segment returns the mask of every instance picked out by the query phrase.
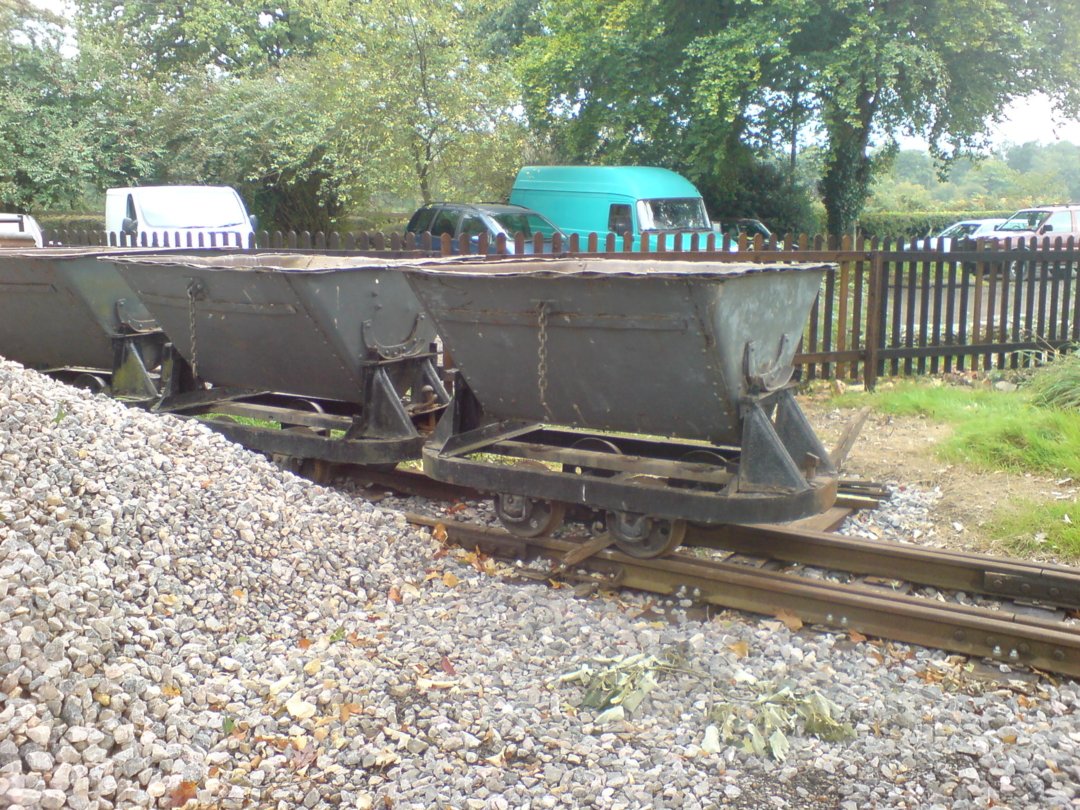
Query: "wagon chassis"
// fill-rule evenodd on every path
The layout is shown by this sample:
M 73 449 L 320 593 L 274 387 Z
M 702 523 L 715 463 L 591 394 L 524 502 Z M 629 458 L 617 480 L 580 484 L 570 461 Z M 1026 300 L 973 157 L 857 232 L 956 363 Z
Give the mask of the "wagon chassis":
M 435 355 L 428 353 L 364 364 L 364 402 L 355 403 L 238 387 L 205 387 L 192 375 L 191 368 L 175 350 L 169 352 L 164 376 L 171 391 L 152 407 L 155 412 L 204 417 L 201 421 L 230 440 L 284 462 L 293 461 L 299 465 L 324 463 L 391 467 L 403 460 L 419 458 L 422 446 L 450 399 L 434 366 Z M 422 400 L 405 403 L 395 382 L 405 376 L 412 377 L 411 390 L 427 392 Z M 251 424 L 254 420 L 277 423 L 280 427 Z
M 713 524 L 776 522 L 793 520 L 824 511 L 836 500 L 838 471 L 795 402 L 791 386 L 767 393 L 744 397 L 741 405 L 743 429 L 740 447 L 597 432 L 514 420 L 484 422 L 480 407 L 461 378 L 455 380 L 455 397 L 434 439 L 423 448 L 424 472 L 437 480 L 495 494 L 496 513 L 511 533 L 530 538 L 552 533 L 558 527 L 568 505 L 586 506 L 605 514 L 606 526 L 624 552 L 644 558 L 668 553 L 680 544 L 688 523 Z M 516 463 L 495 463 L 485 455 L 517 459 Z

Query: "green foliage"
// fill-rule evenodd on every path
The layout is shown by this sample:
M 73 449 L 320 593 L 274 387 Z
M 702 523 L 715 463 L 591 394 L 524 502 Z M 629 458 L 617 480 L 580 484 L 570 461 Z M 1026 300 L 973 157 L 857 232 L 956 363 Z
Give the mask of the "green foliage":
M 957 219 L 975 212 L 1000 212 L 997 216 L 1009 216 L 1021 207 L 1080 199 L 1080 145 L 1065 143 L 1047 145 L 1029 144 L 1004 148 L 980 160 L 964 157 L 954 160 L 943 174 L 938 172 L 931 157 L 927 153 L 911 150 L 900 152 L 887 170 L 879 175 L 873 187 L 873 194 L 859 223 L 863 231 L 874 215 L 889 212 L 932 212 Z
M 1038 502 L 1024 500 L 1010 504 L 1008 508 L 997 512 L 989 524 L 992 536 L 999 541 L 1012 553 L 1027 557 L 1051 554 L 1073 563 L 1080 561 L 1080 507 L 1074 500 Z
M 1080 412 L 1041 407 L 1033 403 L 1032 390 L 1037 390 L 1037 382 L 1018 392 L 1001 392 L 989 389 L 929 384 L 917 381 L 904 381 L 891 386 L 882 385 L 872 394 L 846 393 L 837 403 L 849 406 L 869 403 L 880 412 L 923 417 L 955 426 L 952 435 L 937 448 L 938 454 L 947 461 L 960 462 L 988 471 L 1000 470 L 1080 477 Z
M 1042 368 L 1032 379 L 1028 386 L 1033 402 L 1040 407 L 1080 410 L 1080 355 L 1075 352 L 1076 346 L 1069 354 L 1059 353 L 1053 362 Z

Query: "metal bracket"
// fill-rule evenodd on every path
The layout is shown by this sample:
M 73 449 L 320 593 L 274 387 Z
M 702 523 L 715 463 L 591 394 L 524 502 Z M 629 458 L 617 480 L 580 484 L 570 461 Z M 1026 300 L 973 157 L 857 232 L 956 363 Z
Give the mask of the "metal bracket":
M 746 341 L 744 352 L 744 374 L 752 393 L 775 391 L 788 383 L 794 373 L 794 365 L 783 363 L 781 359 L 785 353 L 790 342 L 790 337 L 786 333 L 781 336 L 775 357 L 771 360 L 759 358 L 759 351 L 757 341 Z
M 397 359 L 403 356 L 419 353 L 426 345 L 427 339 L 419 334 L 421 325 L 426 319 L 426 314 L 417 312 L 408 337 L 403 342 L 396 344 L 384 344 L 375 339 L 373 335 L 374 328 L 371 319 L 361 322 L 361 342 L 368 351 L 383 359 Z

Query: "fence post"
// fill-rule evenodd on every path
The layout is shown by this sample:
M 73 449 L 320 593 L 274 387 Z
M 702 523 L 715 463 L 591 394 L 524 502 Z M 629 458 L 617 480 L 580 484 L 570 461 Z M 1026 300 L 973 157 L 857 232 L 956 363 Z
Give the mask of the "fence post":
M 866 303 L 867 322 L 866 327 L 866 344 L 864 366 L 864 388 L 868 391 L 874 390 L 878 376 L 879 358 L 882 338 L 881 327 L 885 319 L 885 313 L 881 311 L 883 303 L 882 289 L 885 273 L 884 251 L 887 245 L 882 245 L 882 249 L 874 251 L 870 268 L 870 281 Z

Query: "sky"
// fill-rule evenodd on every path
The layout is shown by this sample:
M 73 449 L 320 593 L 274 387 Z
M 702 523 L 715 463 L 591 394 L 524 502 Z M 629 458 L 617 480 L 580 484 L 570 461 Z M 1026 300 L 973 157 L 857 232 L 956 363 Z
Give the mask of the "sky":
M 1055 120 L 1048 99 L 1039 95 L 1014 101 L 1008 108 L 1003 122 L 992 129 L 991 138 L 994 146 L 1002 146 L 1009 143 L 1020 144 L 1032 141 L 1048 144 L 1064 141 L 1080 144 L 1080 119 L 1066 120 Z M 37 5 L 60 14 L 65 14 L 66 0 L 30 0 Z M 901 138 L 901 148 L 912 149 L 926 149 L 926 143 L 919 139 Z

